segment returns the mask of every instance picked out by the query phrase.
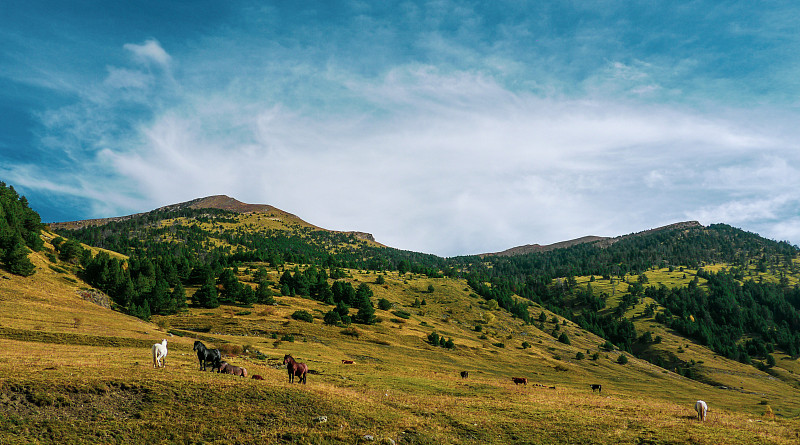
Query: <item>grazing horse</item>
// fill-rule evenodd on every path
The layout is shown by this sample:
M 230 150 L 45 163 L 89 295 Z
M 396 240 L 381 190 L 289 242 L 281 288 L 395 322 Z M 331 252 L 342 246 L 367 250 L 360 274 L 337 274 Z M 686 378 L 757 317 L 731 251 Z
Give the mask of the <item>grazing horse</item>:
M 205 372 L 207 364 L 211 366 L 211 372 L 215 369 L 219 369 L 221 364 L 221 353 L 219 349 L 207 349 L 203 343 L 198 340 L 195 341 L 193 350 L 197 352 L 201 370 Z
M 348 360 L 344 359 L 340 362 L 342 362 L 342 364 L 354 364 L 356 363 L 352 360 Z
M 162 363 L 166 356 L 168 351 L 167 348 L 167 340 L 163 339 L 161 343 L 153 344 L 152 349 L 153 367 L 156 368 L 165 366 L 165 363 Z
M 512 381 L 516 384 L 514 385 L 522 384 L 526 386 L 527 386 L 527 378 L 521 377 L 523 378 L 517 377 L 512 377 Z
M 460 374 L 461 378 L 464 379 L 468 378 L 469 376 L 469 372 L 467 371 L 461 371 Z
M 599 384 L 592 384 L 590 385 L 593 392 L 594 394 L 595 390 L 597 390 L 600 394 L 602 390 L 602 386 Z
M 283 363 L 287 365 L 287 370 L 289 378 L 290 383 L 293 383 L 295 376 L 299 377 L 299 383 L 306 384 L 306 375 L 308 372 L 308 366 L 304 363 L 300 363 L 296 362 L 292 356 L 287 353 L 284 358 Z
M 254 375 L 250 378 L 257 380 L 264 380 L 264 378 L 262 376 L 258 375 Z
M 246 378 L 248 374 L 246 368 L 242 367 L 235 366 L 223 361 L 221 364 L 219 372 L 229 374 Z
M 697 416 L 698 420 L 702 421 L 706 421 L 706 416 L 708 409 L 707 403 L 701 400 L 698 400 L 695 404 L 695 409 L 697 412 Z

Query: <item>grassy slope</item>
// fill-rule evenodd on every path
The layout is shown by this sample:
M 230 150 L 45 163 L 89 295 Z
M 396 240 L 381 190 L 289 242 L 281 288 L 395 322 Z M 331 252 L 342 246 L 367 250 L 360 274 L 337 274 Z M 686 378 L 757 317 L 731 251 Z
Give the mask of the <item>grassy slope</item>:
M 468 293 L 464 281 L 388 275 L 385 286 L 371 285 L 376 295 L 413 314 L 404 324 L 390 321 L 395 315 L 377 310 L 383 322 L 373 327 L 356 326 L 360 337 L 344 335 L 341 328 L 324 326 L 319 319 L 310 324 L 289 319 L 289 314 L 302 307 L 320 318 L 329 307 L 304 298 L 278 297 L 279 305 L 242 308 L 195 309 L 172 317 L 157 317 L 153 325 L 85 302 L 76 294 L 82 284 L 69 274 L 53 271 L 43 254 L 30 255 L 39 270 L 34 276 L 0 278 L 0 339 L 4 352 L 0 362 L 0 443 L 60 442 L 71 443 L 169 441 L 354 443 L 364 436 L 416 443 L 797 443 L 799 392 L 784 383 L 756 377 L 742 387 L 757 383 L 779 418 L 763 419 L 762 394 L 717 389 L 684 378 L 633 358 L 624 366 L 616 363 L 618 352 L 601 352 L 599 361 L 574 359 L 576 352 L 597 351 L 602 340 L 568 323 L 559 327 L 570 336 L 571 346 L 558 343 L 551 335 L 488 308 Z M 227 359 L 265 377 L 263 382 L 198 371 L 191 347 L 194 338 L 167 335 L 167 329 L 186 332 L 193 329 L 208 343 L 228 348 L 241 345 L 251 353 Z M 278 364 L 286 352 L 309 364 L 318 374 L 310 375 L 306 386 L 290 385 Z M 170 350 L 166 369 L 152 369 L 149 345 L 168 337 Z M 430 346 L 423 341 L 432 330 L 456 340 L 456 352 Z M 693 402 L 700 397 L 711 405 L 710 420 L 703 425 L 691 419 Z M 712 362 L 732 375 L 759 371 L 720 358 Z M 494 315 L 482 341 L 472 329 L 477 321 L 489 318 Z M 352 283 L 374 282 L 377 275 L 353 272 Z M 509 381 L 512 376 L 526 376 L 532 385 L 518 388 Z M 603 395 L 591 394 L 589 383 L 603 383 Z M 409 307 L 416 297 L 428 303 L 418 309 Z M 293 333 L 295 342 L 273 340 L 272 333 L 278 338 Z M 470 370 L 470 379 L 458 379 L 459 370 Z M 313 417 L 326 415 L 329 422 L 316 424 Z M 341 359 L 354 359 L 355 365 L 341 365 Z M 267 359 L 256 359 L 254 350 L 262 351 Z M 701 354 L 702 348 L 693 345 L 688 351 Z M 666 346 L 676 340 L 664 333 Z M 436 288 L 431 295 L 425 291 L 430 283 Z M 522 340 L 534 346 L 522 350 Z M 544 330 L 551 331 L 554 325 L 548 321 Z

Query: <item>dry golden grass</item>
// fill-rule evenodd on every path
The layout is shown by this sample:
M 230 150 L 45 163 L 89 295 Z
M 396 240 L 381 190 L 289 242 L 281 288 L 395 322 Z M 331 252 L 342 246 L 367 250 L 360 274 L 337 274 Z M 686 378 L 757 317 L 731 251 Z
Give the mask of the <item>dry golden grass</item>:
M 550 333 L 555 325 L 549 312 L 544 332 L 523 323 L 471 296 L 463 281 L 386 273 L 384 286 L 370 285 L 377 298 L 385 298 L 395 305 L 390 311 L 375 311 L 384 321 L 374 326 L 354 326 L 360 336 L 344 335 L 342 328 L 322 325 L 321 316 L 331 307 L 305 298 L 277 297 L 278 305 L 241 308 L 193 309 L 171 317 L 155 317 L 152 325 L 82 301 L 75 292 L 85 285 L 65 280 L 62 274 L 51 270 L 43 256 L 31 255 L 39 269 L 34 277 L 0 279 L 0 328 L 0 349 L 0 443 L 144 443 L 358 443 L 371 434 L 377 443 L 486 443 L 703 444 L 798 443 L 798 391 L 781 381 L 758 377 L 756 369 L 710 357 L 694 344 L 685 352 L 745 382 L 743 391 L 722 390 L 695 382 L 631 357 L 627 365 L 616 364 L 617 352 L 600 352 L 599 360 L 576 360 L 576 352 L 597 351 L 603 340 L 559 319 L 559 331 L 569 334 L 571 345 L 560 344 Z M 226 360 L 264 378 L 263 382 L 201 371 L 191 346 L 195 338 L 233 353 Z M 290 385 L 280 362 L 288 352 L 311 367 L 307 385 Z M 152 368 L 149 345 L 167 337 L 169 350 L 164 369 Z M 454 339 L 457 349 L 450 351 L 426 344 L 426 335 L 433 331 Z M 140 347 L 87 346 L 76 341 L 120 338 Z M 710 403 L 709 420 L 703 424 L 694 419 L 693 402 L 700 397 Z M 378 274 L 351 271 L 351 283 L 374 283 Z M 303 308 L 316 316 L 313 324 L 290 319 L 290 313 Z M 409 319 L 392 323 L 392 309 L 410 312 Z M 489 314 L 494 320 L 477 333 L 473 326 Z M 514 386 L 510 377 L 528 377 L 529 386 Z M 678 339 L 664 333 L 665 347 L 675 347 Z M 29 338 L 9 337 L 8 329 L 29 333 Z M 592 393 L 588 384 L 602 383 L 603 394 Z M 470 370 L 468 380 L 457 377 L 460 370 Z M 417 298 L 427 303 L 419 308 L 410 307 Z M 317 416 L 327 416 L 327 423 L 315 423 Z M 355 360 L 355 365 L 342 365 L 341 359 Z M 280 341 L 284 335 L 293 335 L 294 341 Z M 764 415 L 769 406 L 775 419 Z M 167 330 L 186 334 L 173 337 Z M 524 340 L 533 346 L 522 350 Z

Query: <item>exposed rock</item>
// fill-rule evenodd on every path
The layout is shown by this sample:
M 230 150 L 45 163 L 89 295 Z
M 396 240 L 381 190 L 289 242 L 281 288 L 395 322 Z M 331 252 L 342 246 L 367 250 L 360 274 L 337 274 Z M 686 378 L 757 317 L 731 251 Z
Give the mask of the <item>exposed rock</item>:
M 110 301 L 109 297 L 105 294 L 95 289 L 89 290 L 82 290 L 78 291 L 79 296 L 85 300 L 108 309 L 111 309 Z

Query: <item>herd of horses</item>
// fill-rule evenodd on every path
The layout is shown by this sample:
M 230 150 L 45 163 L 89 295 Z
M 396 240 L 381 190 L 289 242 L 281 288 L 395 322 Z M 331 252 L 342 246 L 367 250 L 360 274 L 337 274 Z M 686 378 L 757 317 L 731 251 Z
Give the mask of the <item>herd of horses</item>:
M 220 349 L 208 349 L 200 340 L 194 342 L 193 350 L 196 352 L 199 362 L 200 370 L 205 372 L 209 367 L 212 373 L 215 369 L 219 373 L 229 374 L 246 378 L 248 377 L 248 372 L 246 368 L 232 365 L 222 360 L 222 355 Z M 308 366 L 304 363 L 298 363 L 291 355 L 287 354 L 283 358 L 283 363 L 287 368 L 290 383 L 294 383 L 294 378 L 298 376 L 298 383 L 306 384 L 306 378 L 308 371 Z M 157 343 L 152 346 L 153 367 L 156 368 L 164 367 L 164 359 L 168 352 L 166 338 L 161 343 Z M 252 379 L 263 380 L 263 376 L 253 374 Z M 347 362 L 351 364 L 355 362 L 343 360 L 343 363 Z
M 193 349 L 197 354 L 200 370 L 205 371 L 209 367 L 212 372 L 216 369 L 218 373 L 225 373 L 247 378 L 248 374 L 246 368 L 232 365 L 222 360 L 222 355 L 220 349 L 208 349 L 201 341 L 196 340 Z M 286 366 L 290 384 L 294 382 L 296 376 L 299 383 L 306 384 L 306 377 L 309 371 L 308 366 L 304 363 L 298 363 L 291 355 L 286 354 L 282 362 Z M 153 344 L 152 348 L 153 368 L 164 367 L 164 359 L 167 354 L 167 340 L 163 339 L 161 343 Z M 697 413 L 697 419 L 705 422 L 708 409 L 707 402 L 698 399 L 694 407 Z M 511 379 L 515 385 L 522 384 L 527 387 L 528 379 L 524 377 L 512 377 Z M 592 392 L 602 393 L 602 384 L 590 384 Z M 469 377 L 469 371 L 461 371 L 460 375 L 463 380 Z M 353 360 L 342 359 L 342 364 L 356 364 Z M 253 374 L 252 379 L 263 380 L 262 376 Z M 535 385 L 555 390 L 555 386 L 548 387 L 540 384 Z

